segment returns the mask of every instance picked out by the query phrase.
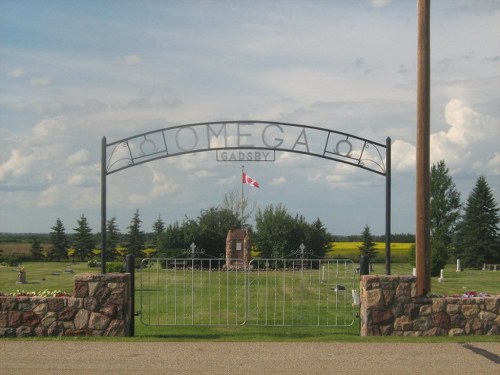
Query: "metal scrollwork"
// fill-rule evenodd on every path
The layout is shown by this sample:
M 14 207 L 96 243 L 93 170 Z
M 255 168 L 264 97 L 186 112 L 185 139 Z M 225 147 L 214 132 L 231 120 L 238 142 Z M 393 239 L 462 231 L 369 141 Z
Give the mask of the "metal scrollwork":
M 153 140 L 146 138 L 146 136 L 145 135 L 144 140 L 142 140 L 139 146 L 140 149 L 142 154 L 141 155 L 141 156 L 145 156 L 153 154 L 157 152 L 157 148 L 155 143 Z M 148 148 L 152 148 L 151 152 L 150 150 L 149 152 Z M 146 152 L 145 150 L 146 147 Z
M 352 145 L 350 141 L 346 139 L 345 140 L 341 140 L 337 142 L 335 149 L 335 153 L 347 157 L 351 157 L 352 153 Z M 343 144 L 347 144 L 348 146 L 348 151 L 344 153 L 343 154 L 340 150 L 340 145 L 342 145 Z

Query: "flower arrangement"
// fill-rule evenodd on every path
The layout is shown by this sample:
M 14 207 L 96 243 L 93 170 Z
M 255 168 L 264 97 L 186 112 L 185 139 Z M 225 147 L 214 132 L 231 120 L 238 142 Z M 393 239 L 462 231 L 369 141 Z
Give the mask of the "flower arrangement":
M 484 292 L 468 291 L 461 295 L 461 297 L 465 298 L 482 297 L 487 297 L 490 295 Z
M 69 293 L 59 290 L 52 290 L 44 289 L 46 290 L 35 291 L 37 292 L 31 291 L 17 290 L 13 292 L 7 293 L 1 293 L 0 291 L 0 296 L 9 296 L 22 297 L 20 296 L 33 297 L 37 296 L 40 297 L 67 297 L 71 295 Z

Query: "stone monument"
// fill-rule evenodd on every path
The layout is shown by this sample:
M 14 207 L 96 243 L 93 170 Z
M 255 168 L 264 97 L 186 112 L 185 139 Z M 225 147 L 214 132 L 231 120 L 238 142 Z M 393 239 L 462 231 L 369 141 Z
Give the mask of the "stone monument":
M 226 239 L 226 263 L 224 267 L 229 269 L 238 268 L 247 268 L 251 260 L 251 241 L 249 231 L 241 229 L 237 229 L 235 230 L 229 230 Z
M 16 282 L 16 284 L 27 284 L 25 268 L 23 267 L 21 267 L 18 274 L 18 278 Z

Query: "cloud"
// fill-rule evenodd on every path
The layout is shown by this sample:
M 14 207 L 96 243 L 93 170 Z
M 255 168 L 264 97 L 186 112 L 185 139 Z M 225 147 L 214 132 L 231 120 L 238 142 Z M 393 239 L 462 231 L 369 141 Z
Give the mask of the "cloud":
M 37 77 L 39 78 L 34 78 L 29 81 L 30 85 L 36 87 L 42 87 L 49 86 L 52 82 L 51 78 L 49 77 Z
M 488 170 L 489 168 L 491 174 L 496 176 L 500 176 L 500 154 L 499 152 L 495 152 L 493 158 L 489 160 L 488 165 Z
M 68 166 L 73 166 L 82 164 L 88 161 L 89 156 L 89 152 L 86 149 L 82 149 L 71 155 L 66 159 L 65 164 Z
M 391 165 L 393 170 L 398 172 L 407 171 L 415 168 L 416 158 L 416 147 L 410 143 L 400 140 L 395 140 L 392 144 L 391 148 L 392 156 Z
M 7 75 L 10 78 L 19 78 L 24 76 L 25 74 L 24 70 L 20 69 L 15 69 L 8 72 Z
M 384 7 L 389 5 L 393 0 L 369 0 L 371 6 L 376 7 Z
M 482 120 L 481 115 L 467 106 L 459 99 L 451 99 L 445 108 L 445 119 L 450 128 L 447 133 L 447 138 L 453 143 L 464 146 L 473 141 L 482 139 L 487 136 L 484 127 L 484 123 Z
M 84 186 L 87 184 L 88 178 L 87 176 L 80 174 L 76 174 L 71 176 L 66 180 L 66 184 L 70 186 Z
M 276 185 L 274 186 L 285 184 L 286 182 L 286 181 L 285 177 L 281 176 L 282 177 L 274 178 L 273 178 L 269 184 L 270 185 Z
M 28 156 L 21 155 L 21 150 L 13 149 L 8 160 L 0 165 L 0 181 L 2 184 L 10 182 L 11 184 L 13 179 L 29 175 L 31 167 L 34 163 L 34 159 L 32 155 Z
M 436 162 L 444 159 L 448 166 L 458 171 L 465 171 L 473 169 L 483 170 L 491 156 L 486 151 L 495 147 L 496 139 L 500 139 L 500 130 L 498 127 L 498 120 L 482 114 L 476 111 L 461 100 L 457 99 L 452 99 L 445 106 L 444 114 L 448 129 L 431 135 L 431 162 Z
M 142 61 L 141 57 L 135 54 L 130 54 L 132 55 L 126 55 L 122 57 L 122 63 L 124 63 L 126 65 L 136 65 L 141 63 Z
M 56 204 L 61 202 L 61 197 L 64 196 L 62 186 L 51 185 L 40 193 L 36 204 L 39 207 L 48 207 L 55 206 Z
M 158 91 L 144 93 L 141 97 L 132 100 L 127 104 L 127 108 L 143 108 L 174 107 L 178 107 L 183 103 L 180 99 L 168 92 L 164 92 L 156 90 Z

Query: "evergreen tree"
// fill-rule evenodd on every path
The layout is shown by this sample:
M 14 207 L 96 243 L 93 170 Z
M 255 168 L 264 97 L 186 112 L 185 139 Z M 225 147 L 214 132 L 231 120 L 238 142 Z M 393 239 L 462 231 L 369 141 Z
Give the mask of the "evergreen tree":
M 116 258 L 117 254 L 116 249 L 118 244 L 120 232 L 116 223 L 116 217 L 113 217 L 107 221 L 106 228 L 106 233 L 107 233 L 106 237 L 107 259 L 111 260 Z
M 162 235 L 165 230 L 165 225 L 163 221 L 160 216 L 159 216 L 157 220 L 154 222 L 153 227 L 153 241 L 157 252 L 160 250 L 159 245 L 160 240 Z
M 328 232 L 319 218 L 317 218 L 312 224 L 308 224 L 305 229 L 304 242 L 315 257 L 322 258 L 326 255 L 325 254 L 329 248 L 329 244 L 333 241 L 332 237 Z
M 189 239 L 186 235 L 186 228 L 185 224 L 181 225 L 177 222 L 173 223 L 174 224 L 169 224 L 160 237 L 158 241 L 158 247 L 157 252 L 163 256 L 170 257 L 176 256 L 183 252 L 190 244 Z
M 92 235 L 92 231 L 88 224 L 87 219 L 83 213 L 80 218 L 77 222 L 78 226 L 76 228 L 72 228 L 75 230 L 76 234 L 73 241 L 73 246 L 75 250 L 75 255 L 83 262 L 90 254 L 95 245 L 94 235 Z
M 439 276 L 441 268 L 444 268 L 449 257 L 452 241 L 460 214 L 461 205 L 460 200 L 460 194 L 449 175 L 449 171 L 442 159 L 436 164 L 432 165 L 430 173 L 430 221 L 431 243 L 431 276 Z
M 62 259 L 67 259 L 67 251 L 69 247 L 69 243 L 68 240 L 63 223 L 58 217 L 55 224 L 51 229 L 53 230 L 50 234 L 51 247 L 49 251 L 49 257 L 58 261 L 58 262 Z
M 369 226 L 367 225 L 366 224 L 362 233 L 362 244 L 359 248 L 360 252 L 360 256 L 361 256 L 365 255 L 369 257 L 370 261 L 371 264 L 376 256 L 375 243 L 374 241 L 373 243 L 372 237 Z
M 34 237 L 32 241 L 32 244 L 30 250 L 33 260 L 41 260 L 43 256 L 42 252 L 43 248 L 38 238 Z
M 137 257 L 143 257 L 143 251 L 145 248 L 145 233 L 141 229 L 141 224 L 142 222 L 139 213 L 137 209 L 132 219 L 129 227 L 127 248 L 129 254 L 133 254 Z
M 462 222 L 460 223 L 459 232 L 457 238 L 457 245 L 458 255 L 461 257 L 464 267 L 480 268 L 485 263 L 495 263 L 500 261 L 499 225 L 500 221 L 497 204 L 484 176 L 480 176 L 478 179 L 474 188 L 468 197 Z

